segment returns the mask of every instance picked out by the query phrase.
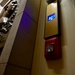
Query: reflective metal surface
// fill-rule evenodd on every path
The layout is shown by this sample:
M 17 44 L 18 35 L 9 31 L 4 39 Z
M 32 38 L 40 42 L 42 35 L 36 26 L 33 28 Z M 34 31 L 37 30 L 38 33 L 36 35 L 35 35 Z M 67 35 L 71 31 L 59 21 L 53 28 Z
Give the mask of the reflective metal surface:
M 46 19 L 45 32 L 45 38 L 53 36 L 58 34 L 58 14 L 57 7 L 58 9 L 57 4 L 57 2 L 53 3 L 52 3 L 47 6 Z

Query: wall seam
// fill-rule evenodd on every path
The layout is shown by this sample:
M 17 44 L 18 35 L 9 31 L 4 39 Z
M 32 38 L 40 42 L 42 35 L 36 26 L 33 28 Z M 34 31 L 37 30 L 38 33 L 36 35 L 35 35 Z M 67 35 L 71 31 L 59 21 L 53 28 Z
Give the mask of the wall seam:
M 21 66 L 19 66 L 14 64 L 8 63 L 8 65 L 10 65 L 23 69 L 30 70 L 32 70 Z
M 35 40 L 33 53 L 32 60 L 32 62 L 30 74 L 31 75 L 33 63 L 34 55 L 35 45 L 36 41 L 36 37 L 35 35 Z M 40 0 L 39 8 L 38 19 L 37 25 L 36 36 L 37 34 L 38 26 L 39 18 L 40 10 L 42 1 Z
M 31 20 L 37 24 L 39 23 L 37 22 L 25 12 L 23 13 L 26 14 Z

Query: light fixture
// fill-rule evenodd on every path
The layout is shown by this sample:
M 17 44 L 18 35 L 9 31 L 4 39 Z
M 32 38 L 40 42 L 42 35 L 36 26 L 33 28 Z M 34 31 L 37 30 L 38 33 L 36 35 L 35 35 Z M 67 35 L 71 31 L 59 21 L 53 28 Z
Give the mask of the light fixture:
M 5 23 L 6 24 L 8 20 L 8 18 L 6 17 L 2 17 L 3 23 Z

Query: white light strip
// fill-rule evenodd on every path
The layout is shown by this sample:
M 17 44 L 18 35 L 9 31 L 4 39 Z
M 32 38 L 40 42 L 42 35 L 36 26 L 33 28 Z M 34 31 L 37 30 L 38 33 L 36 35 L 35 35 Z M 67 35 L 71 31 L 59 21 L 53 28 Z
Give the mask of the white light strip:
M 4 0 L 0 0 L 0 4 L 2 1 Z

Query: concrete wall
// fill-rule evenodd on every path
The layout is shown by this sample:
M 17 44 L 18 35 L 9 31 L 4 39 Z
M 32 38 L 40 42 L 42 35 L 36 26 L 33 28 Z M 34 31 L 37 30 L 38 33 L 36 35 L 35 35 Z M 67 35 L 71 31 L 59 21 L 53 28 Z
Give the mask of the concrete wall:
M 44 37 L 44 33 L 45 17 L 45 11 L 46 5 L 45 0 L 42 0 L 41 8 L 40 13 L 39 21 L 38 23 L 38 27 L 36 39 L 35 49 L 34 53 L 34 57 L 32 69 L 32 75 L 75 75 L 75 65 L 74 67 L 75 63 L 75 4 L 74 4 L 75 2 L 72 2 L 75 0 L 61 0 L 60 5 L 61 11 L 60 9 L 61 19 L 60 17 L 61 21 L 61 31 L 62 47 L 62 59 L 58 60 L 48 61 L 48 63 L 44 57 L 44 44 L 45 42 Z

